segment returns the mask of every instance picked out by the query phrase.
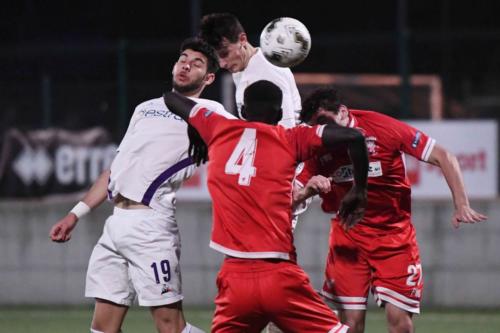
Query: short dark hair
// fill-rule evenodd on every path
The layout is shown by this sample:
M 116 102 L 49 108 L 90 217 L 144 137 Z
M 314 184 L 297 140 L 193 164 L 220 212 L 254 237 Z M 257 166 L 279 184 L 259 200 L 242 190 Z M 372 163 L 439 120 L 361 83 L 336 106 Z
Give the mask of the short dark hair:
M 217 50 L 222 47 L 223 38 L 226 38 L 231 43 L 237 42 L 240 34 L 245 32 L 237 17 L 229 13 L 213 13 L 202 17 L 199 36 Z
M 300 120 L 305 123 L 309 122 L 313 116 L 318 110 L 319 108 L 323 108 L 327 110 L 333 111 L 334 114 L 337 114 L 342 103 L 342 99 L 339 93 L 336 89 L 332 88 L 321 88 L 316 90 L 303 101 L 302 105 L 302 109 L 300 113 Z
M 281 106 L 282 102 L 282 92 L 280 88 L 272 82 L 265 80 L 260 80 L 253 83 L 246 88 L 244 92 L 244 101 L 245 105 L 255 103 L 265 103 L 270 105 Z
M 212 73 L 216 73 L 219 69 L 219 63 L 217 54 L 214 48 L 202 39 L 195 37 L 185 39 L 181 45 L 180 49 L 180 53 L 188 49 L 202 53 L 207 59 L 207 72 Z
M 256 121 L 275 125 L 282 117 L 282 110 L 281 105 L 283 96 L 280 88 L 272 82 L 264 80 L 260 80 L 253 83 L 246 88 L 244 92 L 244 104 L 242 107 L 242 115 L 249 121 Z

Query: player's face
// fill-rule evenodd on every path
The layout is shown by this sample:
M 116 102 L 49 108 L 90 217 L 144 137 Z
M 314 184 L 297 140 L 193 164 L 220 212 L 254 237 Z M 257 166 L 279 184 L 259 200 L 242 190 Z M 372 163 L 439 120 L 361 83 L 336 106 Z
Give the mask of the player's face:
M 191 95 L 198 93 L 208 84 L 212 83 L 215 77 L 214 73 L 207 73 L 207 59 L 204 54 L 190 49 L 187 49 L 182 52 L 174 66 L 172 73 L 173 75 L 173 86 L 176 91 L 182 94 Z
M 246 67 L 248 63 L 248 56 L 245 45 L 247 44 L 246 35 L 242 35 L 236 43 L 231 43 L 225 38 L 223 39 L 222 46 L 217 52 L 219 57 L 219 61 L 220 67 L 225 69 L 232 73 L 243 71 Z

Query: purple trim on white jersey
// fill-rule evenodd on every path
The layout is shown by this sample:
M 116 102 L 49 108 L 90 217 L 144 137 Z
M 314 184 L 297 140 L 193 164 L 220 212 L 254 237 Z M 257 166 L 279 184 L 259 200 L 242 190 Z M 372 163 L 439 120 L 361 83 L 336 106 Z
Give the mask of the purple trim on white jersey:
M 154 194 L 161 185 L 163 183 L 167 180 L 173 175 L 183 169 L 195 163 L 189 157 L 185 159 L 178 162 L 167 169 L 158 176 L 150 185 L 146 191 L 141 201 L 142 204 L 149 206 Z

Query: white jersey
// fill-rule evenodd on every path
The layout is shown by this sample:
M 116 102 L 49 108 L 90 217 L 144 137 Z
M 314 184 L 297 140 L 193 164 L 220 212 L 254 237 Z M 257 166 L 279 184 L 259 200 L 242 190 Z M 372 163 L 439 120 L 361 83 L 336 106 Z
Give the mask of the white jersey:
M 280 88 L 283 94 L 282 108 L 283 112 L 283 117 L 279 124 L 287 128 L 293 127 L 297 124 L 299 113 L 301 109 L 301 100 L 291 69 L 278 67 L 266 60 L 261 50 L 257 48 L 257 52 L 251 57 L 245 70 L 233 74 L 233 79 L 236 86 L 236 91 L 235 95 L 238 112 L 241 118 L 241 107 L 243 104 L 244 90 L 251 84 L 260 80 L 267 80 L 272 82 Z
M 191 176 L 195 167 L 188 154 L 189 139 L 187 135 L 187 123 L 178 116 L 168 110 L 162 98 L 156 98 L 142 103 L 137 106 L 132 117 L 127 131 L 118 148 L 118 152 L 112 163 L 108 192 L 110 199 L 119 194 L 131 200 L 141 203 L 161 212 L 173 215 L 175 210 L 175 194 L 184 180 Z M 196 102 L 218 113 L 222 113 L 229 117 L 234 117 L 225 111 L 220 103 L 205 99 L 191 98 Z

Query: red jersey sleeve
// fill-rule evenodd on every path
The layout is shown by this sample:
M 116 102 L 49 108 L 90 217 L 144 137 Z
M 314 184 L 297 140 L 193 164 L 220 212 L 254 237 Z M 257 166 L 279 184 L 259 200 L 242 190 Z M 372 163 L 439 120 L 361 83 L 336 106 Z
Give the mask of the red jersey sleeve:
M 315 158 L 311 158 L 303 163 L 302 166 L 297 169 L 297 172 L 295 180 L 297 182 L 302 186 L 305 186 L 309 180 L 310 179 L 315 175 L 316 175 L 320 172 L 318 172 L 317 159 Z
M 395 132 L 395 136 L 399 139 L 397 142 L 399 150 L 416 158 L 423 161 L 427 161 L 432 151 L 435 144 L 435 140 L 427 135 L 423 132 L 405 123 L 389 117 L 390 121 L 386 125 Z
M 305 161 L 309 159 L 315 155 L 322 147 L 322 134 L 324 129 L 324 125 L 315 126 L 313 127 L 306 125 L 302 125 L 287 130 L 289 135 L 289 139 L 291 143 L 292 149 L 294 150 L 297 161 Z
M 189 118 L 189 122 L 198 132 L 204 141 L 208 144 L 213 136 L 216 125 L 218 122 L 225 118 L 213 111 L 199 105 L 195 105 L 191 111 Z

